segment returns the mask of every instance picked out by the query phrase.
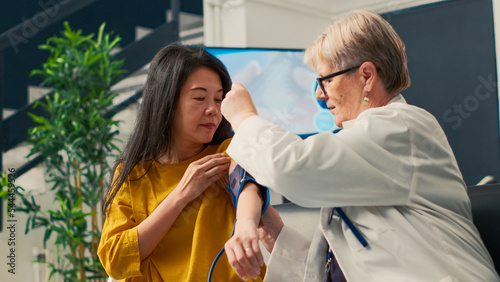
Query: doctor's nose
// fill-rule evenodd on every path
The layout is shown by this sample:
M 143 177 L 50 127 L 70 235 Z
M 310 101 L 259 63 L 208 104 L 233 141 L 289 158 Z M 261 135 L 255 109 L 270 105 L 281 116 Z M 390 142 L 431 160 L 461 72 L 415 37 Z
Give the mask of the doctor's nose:
M 317 100 L 327 100 L 328 98 L 328 96 L 323 92 L 319 86 L 317 87 L 316 88 L 315 96 Z

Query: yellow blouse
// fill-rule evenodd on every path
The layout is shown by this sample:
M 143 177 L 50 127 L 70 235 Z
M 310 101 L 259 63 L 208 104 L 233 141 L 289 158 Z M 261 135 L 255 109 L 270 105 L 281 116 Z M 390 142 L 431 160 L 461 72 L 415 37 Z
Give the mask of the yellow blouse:
M 230 195 L 227 189 L 227 178 L 213 184 L 199 197 L 186 206 L 170 229 L 151 254 L 141 262 L 138 245 L 137 226 L 150 215 L 161 202 L 179 183 L 190 163 L 207 155 L 224 152 L 229 144 L 230 140 L 226 140 L 221 145 L 209 145 L 202 152 L 190 159 L 176 164 L 163 165 L 153 161 L 145 164 L 144 168 L 139 166 L 135 167 L 116 195 L 107 214 L 98 251 L 98 255 L 107 273 L 115 279 L 122 279 L 128 281 L 207 281 L 210 268 L 216 256 L 230 237 L 235 219 L 235 214 Z M 212 281 L 241 281 L 229 264 L 226 255 L 222 255 L 217 263 L 213 273 Z M 265 265 L 258 279 L 253 281 L 262 281 L 265 271 Z

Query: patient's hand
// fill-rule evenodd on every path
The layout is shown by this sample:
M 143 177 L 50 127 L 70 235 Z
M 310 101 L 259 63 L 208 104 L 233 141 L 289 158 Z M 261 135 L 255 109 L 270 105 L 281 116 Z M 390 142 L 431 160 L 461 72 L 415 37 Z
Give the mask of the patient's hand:
M 247 279 L 247 274 L 255 280 L 261 271 L 261 267 L 264 263 L 263 257 L 258 244 L 259 238 L 256 221 L 252 219 L 243 219 L 241 220 L 237 220 L 233 237 L 225 244 L 225 249 L 229 262 L 240 278 L 246 281 Z

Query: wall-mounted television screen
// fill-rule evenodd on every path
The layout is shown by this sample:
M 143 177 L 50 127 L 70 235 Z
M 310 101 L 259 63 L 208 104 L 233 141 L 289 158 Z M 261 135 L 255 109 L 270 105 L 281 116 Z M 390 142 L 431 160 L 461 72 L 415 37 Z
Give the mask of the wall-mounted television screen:
M 205 48 L 209 52 L 219 58 L 226 66 L 231 76 L 233 82 L 240 82 L 248 89 L 261 117 L 303 137 L 320 132 L 335 131 L 337 128 L 334 122 L 334 117 L 324 105 L 315 98 L 316 79 L 317 75 L 310 67 L 303 63 L 304 50 L 300 50 L 236 48 Z

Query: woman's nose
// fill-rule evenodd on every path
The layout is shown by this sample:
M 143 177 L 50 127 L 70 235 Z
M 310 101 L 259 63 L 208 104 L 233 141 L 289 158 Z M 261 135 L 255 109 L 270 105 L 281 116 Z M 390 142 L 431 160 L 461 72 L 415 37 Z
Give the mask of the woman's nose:
M 214 102 L 213 102 L 209 104 L 206 109 L 206 114 L 209 115 L 215 115 L 219 113 L 220 111 L 220 104 L 218 105 Z

